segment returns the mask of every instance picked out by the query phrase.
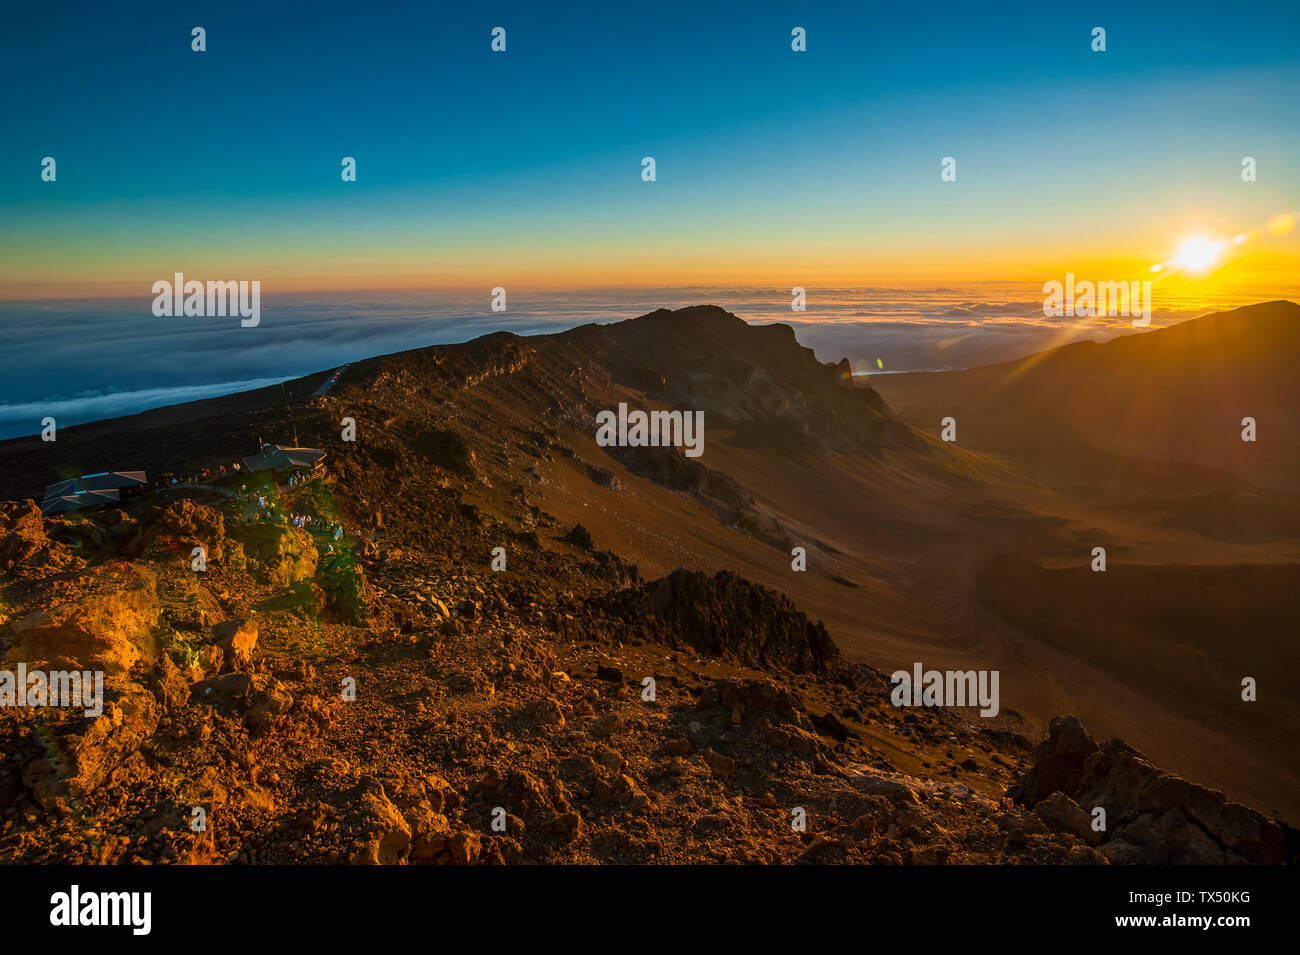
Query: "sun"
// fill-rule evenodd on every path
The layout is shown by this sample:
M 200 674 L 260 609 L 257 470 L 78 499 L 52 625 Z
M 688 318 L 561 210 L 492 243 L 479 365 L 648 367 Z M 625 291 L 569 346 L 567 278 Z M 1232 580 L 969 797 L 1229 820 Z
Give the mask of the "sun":
M 1178 247 L 1174 258 L 1171 264 L 1191 273 L 1206 273 L 1216 265 L 1228 243 L 1201 235 L 1193 235 L 1183 240 Z

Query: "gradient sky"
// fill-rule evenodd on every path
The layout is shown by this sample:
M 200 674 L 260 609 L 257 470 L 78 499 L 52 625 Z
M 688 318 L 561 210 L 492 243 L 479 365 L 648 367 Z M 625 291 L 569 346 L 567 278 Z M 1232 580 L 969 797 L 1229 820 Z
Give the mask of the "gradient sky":
M 770 283 L 775 286 L 877 281 L 1046 280 L 1069 270 L 1102 278 L 1138 277 L 1184 234 L 1259 232 L 1215 279 L 1269 283 L 1299 275 L 1296 231 L 1262 229 L 1275 214 L 1300 210 L 1300 3 L 1141 3 L 562 4 L 350 4 L 172 3 L 26 5 L 9 10 L 0 40 L 0 298 L 146 293 L 151 282 L 183 270 L 189 278 L 260 279 L 267 290 L 440 286 Z M 808 29 L 808 53 L 790 52 L 791 27 Z M 957 183 L 939 182 L 941 157 L 957 158 Z M 190 27 L 207 28 L 207 53 L 190 52 Z M 489 51 L 491 27 L 508 29 L 507 53 Z M 57 158 L 58 182 L 40 181 L 41 157 Z M 357 158 L 358 182 L 340 181 L 341 157 Z M 1241 157 L 1257 158 L 1258 182 L 1241 182 Z M 641 182 L 641 157 L 656 157 L 658 182 Z M 1091 52 L 1092 27 L 1106 27 L 1108 52 Z

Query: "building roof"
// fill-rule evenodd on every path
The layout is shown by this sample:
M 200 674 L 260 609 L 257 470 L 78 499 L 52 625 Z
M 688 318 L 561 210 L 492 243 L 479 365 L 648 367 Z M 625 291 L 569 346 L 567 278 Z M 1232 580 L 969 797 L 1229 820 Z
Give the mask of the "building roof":
M 313 468 L 327 453 L 321 449 L 286 447 L 275 445 L 264 445 L 262 453 L 244 458 L 243 463 L 247 471 L 254 472 L 270 470 L 283 471 L 299 468 Z
M 47 516 L 97 506 L 120 503 L 120 491 L 116 489 L 104 489 L 106 490 L 85 491 L 56 496 L 49 496 L 40 504 L 42 513 Z
M 127 489 L 144 485 L 147 480 L 145 471 L 122 471 L 120 472 L 102 472 L 65 480 L 47 486 L 44 496 L 46 500 L 92 492 Z

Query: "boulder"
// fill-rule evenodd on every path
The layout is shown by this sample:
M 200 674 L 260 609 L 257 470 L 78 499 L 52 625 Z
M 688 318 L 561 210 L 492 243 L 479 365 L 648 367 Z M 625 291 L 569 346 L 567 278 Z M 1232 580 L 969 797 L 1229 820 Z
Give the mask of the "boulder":
M 1281 825 L 1258 812 L 1226 799 L 1223 793 L 1190 782 L 1151 764 L 1141 753 L 1118 739 L 1099 747 L 1073 716 L 1053 718 L 1048 737 L 1036 750 L 1033 768 L 1008 793 L 1018 804 L 1042 808 L 1037 815 L 1054 828 L 1074 831 L 1079 821 L 1068 808 L 1073 803 L 1087 816 L 1095 806 L 1105 808 L 1108 827 L 1100 852 L 1113 862 L 1169 864 L 1282 863 L 1286 854 L 1286 836 Z M 1080 837 L 1095 842 L 1097 837 L 1082 833 Z
M 609 737 L 620 729 L 623 721 L 618 713 L 607 713 L 593 720 L 590 731 L 591 735 L 597 739 Z
M 852 776 L 851 781 L 854 788 L 867 795 L 882 797 L 892 802 L 903 804 L 920 804 L 920 799 L 915 788 L 910 784 L 916 781 L 904 776 L 891 776 L 864 769 L 859 774 Z
M 106 571 L 89 581 L 88 592 L 73 600 L 31 613 L 13 622 L 6 640 L 8 647 L 5 657 L 7 662 L 26 662 L 29 666 L 44 665 L 52 669 L 91 669 L 113 674 L 125 673 L 140 662 L 152 663 L 158 653 L 152 635 L 160 615 L 154 574 L 142 568 L 127 567 Z
M 1113 862 L 1130 862 L 1138 864 L 1200 865 L 1224 865 L 1234 861 L 1231 855 L 1208 834 L 1197 826 L 1180 810 L 1176 808 L 1162 814 L 1144 813 L 1118 829 L 1114 839 L 1099 850 Z
M 128 549 L 131 554 L 140 555 L 156 542 L 166 547 L 180 547 L 187 556 L 193 547 L 202 546 L 210 563 L 223 561 L 226 536 L 223 516 L 214 509 L 185 498 L 172 502 L 164 508 L 156 507 L 150 508 L 141 519 Z
M 1068 794 L 1076 791 L 1083 776 L 1085 762 L 1099 748 L 1075 716 L 1067 716 L 1053 718 L 1049 725 L 1049 736 L 1035 749 L 1033 767 L 1008 793 L 1018 803 L 1031 807 L 1058 790 Z
M 293 698 L 279 681 L 265 674 L 231 673 L 202 681 L 192 686 L 189 702 L 209 704 L 227 716 L 240 716 L 247 727 L 255 732 L 267 729 L 292 708 Z
M 251 654 L 256 645 L 259 632 L 258 623 L 252 619 L 230 620 L 217 625 L 214 629 L 217 645 L 222 649 L 225 667 L 232 669 L 247 666 L 251 660 Z
M 224 650 L 219 646 L 214 644 L 203 647 L 197 651 L 196 664 L 200 673 L 215 676 L 222 671 L 225 658 Z
M 555 698 L 548 696 L 543 696 L 527 704 L 521 712 L 522 718 L 536 730 L 560 730 L 564 728 L 566 721 L 560 704 Z
M 1091 824 L 1091 816 L 1070 798 L 1058 791 L 1037 804 L 1033 810 L 1049 829 L 1072 835 L 1091 844 L 1101 843 L 1103 833 L 1093 830 Z
M 494 769 L 489 769 L 477 785 L 476 796 L 491 805 L 499 805 L 521 818 L 526 820 L 540 812 L 547 816 L 568 810 L 569 806 L 559 782 L 555 780 L 548 782 L 527 770 L 519 769 L 513 770 L 503 777 Z
M 723 678 L 716 681 L 707 689 L 702 702 L 706 705 L 720 706 L 726 709 L 740 712 L 742 718 L 762 714 L 778 722 L 802 723 L 798 699 L 793 694 L 772 680 L 736 679 Z
M 18 576 L 44 569 L 60 569 L 76 565 L 80 562 L 64 545 L 51 541 L 46 534 L 44 519 L 38 506 L 32 500 L 0 502 L 0 573 Z
M 564 843 L 571 843 L 580 838 L 582 831 L 582 821 L 580 815 L 575 812 L 565 812 L 553 818 L 543 825 L 542 833 Z
M 315 575 L 319 557 L 311 534 L 304 529 L 263 523 L 256 523 L 231 527 L 230 535 L 242 545 L 245 558 L 253 563 L 256 574 L 264 582 L 274 586 L 287 588 L 300 581 L 310 579 Z
M 1255 810 L 1228 800 L 1221 792 L 1198 785 L 1151 765 L 1142 754 L 1118 740 L 1111 740 L 1089 759 L 1077 790 L 1081 806 L 1103 805 L 1112 824 L 1149 814 L 1156 829 L 1167 837 L 1174 822 L 1197 829 L 1227 853 L 1227 861 L 1245 861 L 1257 864 L 1278 864 L 1284 859 L 1285 841 L 1282 827 Z M 1174 840 L 1185 847 L 1187 864 L 1208 855 L 1198 840 L 1190 837 L 1184 841 Z M 1181 865 L 1183 859 L 1165 847 L 1159 860 Z
M 634 636 L 756 667 L 824 674 L 840 654 L 822 623 L 813 623 L 784 595 L 725 571 L 714 575 L 679 569 L 666 577 L 610 596 L 607 600 L 609 615 L 619 618 L 624 637 Z
M 47 722 L 41 731 L 47 756 L 33 760 L 24 768 L 24 781 L 42 806 L 51 807 L 55 799 L 65 797 L 80 798 L 103 785 L 118 767 L 128 760 L 156 730 L 159 718 L 159 708 L 153 695 L 137 684 L 125 684 L 123 688 L 107 691 L 102 714 Z
M 730 779 L 734 774 L 736 766 L 734 759 L 709 749 L 702 754 L 705 762 L 714 776 L 724 780 Z
M 190 682 L 167 653 L 162 653 L 148 684 L 164 710 L 173 710 L 185 705 L 188 700 L 191 690 Z
M 411 828 L 406 818 L 389 799 L 382 784 L 371 777 L 365 777 L 349 792 L 346 814 L 340 825 L 342 836 L 350 847 L 349 860 L 352 864 L 369 865 L 392 865 L 404 861 L 411 845 Z

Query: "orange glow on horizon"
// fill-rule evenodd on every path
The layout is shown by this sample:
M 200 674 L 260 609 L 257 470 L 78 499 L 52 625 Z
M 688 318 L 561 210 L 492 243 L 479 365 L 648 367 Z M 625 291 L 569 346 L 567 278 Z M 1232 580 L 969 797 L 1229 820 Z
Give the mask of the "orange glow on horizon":
M 1241 231 L 1193 229 L 1181 233 L 1182 244 L 1171 232 L 1125 239 L 1124 254 L 1091 252 L 1081 241 L 1020 236 L 976 242 L 966 237 L 837 238 L 785 247 L 781 238 L 745 238 L 740 248 L 722 239 L 696 245 L 651 242 L 593 247 L 524 242 L 506 249 L 423 249 L 408 240 L 395 250 L 379 246 L 365 250 L 224 248 L 205 255 L 196 250 L 105 252 L 105 260 L 78 266 L 20 249 L 0 269 L 0 299 L 71 298 L 148 295 L 153 282 L 178 270 L 197 278 L 260 279 L 264 294 L 287 293 L 489 289 L 496 286 L 559 289 L 700 287 L 841 288 L 888 286 L 926 288 L 987 283 L 1040 285 L 1069 273 L 1099 280 L 1151 279 L 1192 282 L 1203 292 L 1225 284 L 1294 287 L 1300 272 L 1295 213 L 1279 213 L 1257 228 Z

